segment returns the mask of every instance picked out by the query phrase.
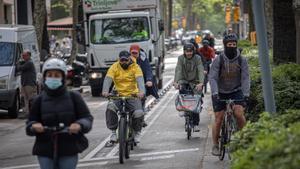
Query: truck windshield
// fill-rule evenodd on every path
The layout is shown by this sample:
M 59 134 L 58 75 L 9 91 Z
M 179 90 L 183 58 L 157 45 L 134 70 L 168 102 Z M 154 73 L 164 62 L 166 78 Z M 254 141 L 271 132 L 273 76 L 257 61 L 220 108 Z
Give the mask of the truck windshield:
M 14 59 L 15 47 L 15 43 L 4 42 L 0 42 L 0 66 L 8 66 L 13 64 Z
M 149 40 L 150 36 L 149 35 L 149 26 L 148 22 L 147 17 L 136 17 L 132 18 L 117 18 L 93 20 L 92 19 L 90 27 L 91 31 L 91 43 L 96 44 L 112 44 L 125 43 L 136 42 L 145 41 Z

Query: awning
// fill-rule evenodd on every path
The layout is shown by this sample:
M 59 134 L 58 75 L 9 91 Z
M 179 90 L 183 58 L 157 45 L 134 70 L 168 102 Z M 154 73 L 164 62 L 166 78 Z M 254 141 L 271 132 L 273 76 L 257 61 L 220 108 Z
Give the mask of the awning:
M 73 30 L 73 18 L 71 17 L 65 17 L 67 18 L 63 18 L 49 22 L 47 24 L 47 30 Z
M 57 27 L 48 27 L 47 30 L 52 31 L 66 31 L 73 30 L 73 28 L 69 28 Z
M 49 22 L 48 21 L 47 26 L 53 27 L 56 26 L 68 26 L 68 25 L 72 26 L 73 24 L 73 18 L 71 17 L 65 17 L 67 18 L 63 18 Z

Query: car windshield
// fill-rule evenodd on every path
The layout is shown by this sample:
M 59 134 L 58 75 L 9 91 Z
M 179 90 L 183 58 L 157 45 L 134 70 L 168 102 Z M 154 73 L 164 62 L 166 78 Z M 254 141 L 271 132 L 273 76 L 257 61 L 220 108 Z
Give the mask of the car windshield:
M 124 43 L 135 42 L 146 41 L 150 39 L 149 30 L 149 26 L 147 17 L 136 17 L 132 18 L 119 18 L 92 20 L 91 23 L 90 27 L 91 31 L 91 43 L 96 44 L 111 44 Z
M 0 66 L 8 66 L 13 64 L 15 49 L 15 43 L 4 42 L 0 42 Z

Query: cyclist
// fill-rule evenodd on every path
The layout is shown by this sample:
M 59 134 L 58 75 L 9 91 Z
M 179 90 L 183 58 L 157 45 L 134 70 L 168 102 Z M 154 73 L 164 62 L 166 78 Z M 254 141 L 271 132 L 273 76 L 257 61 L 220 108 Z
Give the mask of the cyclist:
M 135 138 L 134 138 L 136 143 L 140 143 L 140 133 L 142 126 L 141 127 L 142 119 L 144 113 L 142 109 L 142 105 L 140 100 L 144 97 L 145 91 L 143 74 L 139 66 L 134 62 L 132 60 L 128 51 L 121 51 L 119 54 L 119 60 L 110 67 L 104 80 L 102 94 L 105 97 L 109 96 L 109 89 L 113 81 L 116 90 L 119 96 L 129 96 L 136 95 L 139 99 L 131 99 L 127 100 L 126 108 L 129 112 L 133 112 L 133 126 Z M 107 126 L 112 132 L 109 143 L 115 143 L 117 140 L 116 130 L 118 127 L 118 120 L 117 109 L 121 106 L 119 101 L 115 100 L 108 103 L 106 113 L 106 122 Z
M 215 57 L 215 53 L 214 49 L 209 46 L 209 41 L 207 40 L 203 40 L 202 43 L 203 46 L 202 47 L 198 49 L 198 53 L 204 58 L 205 62 L 205 67 L 204 65 L 205 71 L 206 69 L 208 74 L 209 70 L 209 66 L 214 58 Z
M 195 54 L 195 48 L 193 44 L 189 43 L 188 43 L 184 45 L 184 54 L 180 56 L 179 56 L 175 71 L 174 86 L 176 89 L 180 89 L 180 94 L 185 94 L 186 92 L 182 86 L 186 86 L 187 84 L 191 86 L 195 86 L 195 88 L 193 92 L 196 94 L 201 94 L 203 85 L 204 77 L 203 65 L 202 64 L 201 58 L 199 55 Z M 194 131 L 198 131 L 200 130 L 199 125 L 199 114 L 193 113 L 194 127 Z
M 219 155 L 218 144 L 218 139 L 222 122 L 224 115 L 224 111 L 226 108 L 226 103 L 219 100 L 233 99 L 238 101 L 235 101 L 234 114 L 237 120 L 238 127 L 240 129 L 245 125 L 246 121 L 244 114 L 244 110 L 245 104 L 248 99 L 250 90 L 250 82 L 248 66 L 247 60 L 241 56 L 240 50 L 237 49 L 237 44 L 238 40 L 236 34 L 229 34 L 224 37 L 223 42 L 225 50 L 213 61 L 209 75 L 209 79 L 211 88 L 213 107 L 215 114 L 215 123 L 212 130 L 213 140 L 212 155 Z
M 210 68 L 210 64 L 212 63 L 212 59 L 214 59 L 215 55 L 215 50 L 209 46 L 209 41 L 207 40 L 203 40 L 202 43 L 203 46 L 200 48 L 199 48 L 198 52 L 204 61 L 203 60 L 204 66 L 204 68 L 205 72 L 204 70 L 205 78 L 204 83 L 205 85 L 208 81 L 208 76 L 207 76 L 209 72 Z M 206 89 L 205 87 L 205 91 L 206 93 Z
M 208 40 L 209 42 L 209 46 L 214 49 L 215 44 L 215 40 L 213 36 L 213 35 L 210 34 L 212 33 L 207 33 L 203 39 L 204 40 Z
M 146 96 L 152 95 L 157 99 L 159 98 L 158 91 L 156 84 L 154 77 L 153 79 L 152 69 L 146 54 L 143 49 L 141 49 L 139 45 L 135 44 L 134 44 L 130 46 L 130 51 L 132 59 L 135 62 L 139 65 L 143 73 L 144 81 L 146 89 Z M 146 112 L 145 107 L 146 98 L 145 96 L 142 100 L 142 104 L 144 112 Z M 143 117 L 143 124 L 142 122 L 143 127 L 146 127 L 147 125 Z
M 87 106 L 81 96 L 81 95 L 75 92 L 69 92 L 66 87 L 66 78 L 67 70 L 66 65 L 62 60 L 55 58 L 49 58 L 44 64 L 42 71 L 44 79 L 43 86 L 44 84 L 44 91 L 33 100 L 28 119 L 26 129 L 27 136 L 36 136 L 36 138 L 33 149 L 33 154 L 37 156 L 41 169 L 45 169 L 54 168 L 53 155 L 53 147 L 54 141 L 51 134 L 45 132 L 45 126 L 52 127 L 57 127 L 61 123 L 69 127 L 69 133 L 61 133 L 58 137 L 58 147 L 57 151 L 58 157 L 58 165 L 60 169 L 75 169 L 78 161 L 78 153 L 80 153 L 87 148 L 88 144 L 84 135 L 82 134 L 89 132 L 92 127 L 93 118 Z

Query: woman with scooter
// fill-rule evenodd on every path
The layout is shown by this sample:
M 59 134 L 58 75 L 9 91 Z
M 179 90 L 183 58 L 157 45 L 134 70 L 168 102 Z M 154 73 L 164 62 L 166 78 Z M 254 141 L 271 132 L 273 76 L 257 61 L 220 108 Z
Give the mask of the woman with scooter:
M 33 155 L 36 155 L 41 169 L 75 169 L 78 162 L 78 153 L 80 153 L 88 147 L 88 141 L 84 134 L 90 131 L 92 127 L 93 118 L 86 104 L 79 93 L 67 91 L 65 83 L 67 71 L 65 63 L 61 60 L 56 58 L 51 58 L 45 62 L 42 70 L 44 81 L 43 80 L 44 91 L 34 99 L 31 106 L 26 128 L 27 135 L 32 136 L 36 136 L 36 138 L 33 149 Z

